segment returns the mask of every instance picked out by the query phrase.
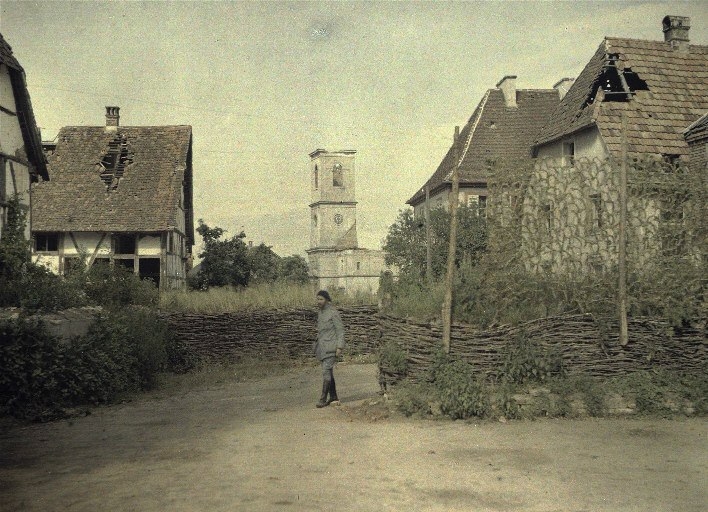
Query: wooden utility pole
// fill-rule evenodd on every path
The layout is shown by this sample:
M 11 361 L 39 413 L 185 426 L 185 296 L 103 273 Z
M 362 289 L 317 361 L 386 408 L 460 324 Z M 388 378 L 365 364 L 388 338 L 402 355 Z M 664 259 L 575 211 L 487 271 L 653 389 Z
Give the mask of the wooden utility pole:
M 452 174 L 452 189 L 449 198 L 450 216 L 451 214 L 447 268 L 445 283 L 445 292 L 442 312 L 443 334 L 443 351 L 448 354 L 450 349 L 452 306 L 452 289 L 454 282 L 454 277 L 456 250 L 457 222 L 457 212 L 459 200 L 459 148 L 456 141 L 455 144 L 456 148 L 455 153 L 454 166 Z
M 429 285 L 432 283 L 432 259 L 431 236 L 430 209 L 429 201 L 430 199 L 430 190 L 429 185 L 426 184 L 425 189 L 425 205 L 424 209 L 425 213 L 426 237 L 426 277 Z
M 621 136 L 621 159 L 619 173 L 619 204 L 620 212 L 618 240 L 618 271 L 619 275 L 618 290 L 619 314 L 620 335 L 619 338 L 621 346 L 627 345 L 628 341 L 627 300 L 626 277 L 626 240 L 627 218 L 627 121 L 626 112 L 622 111 Z

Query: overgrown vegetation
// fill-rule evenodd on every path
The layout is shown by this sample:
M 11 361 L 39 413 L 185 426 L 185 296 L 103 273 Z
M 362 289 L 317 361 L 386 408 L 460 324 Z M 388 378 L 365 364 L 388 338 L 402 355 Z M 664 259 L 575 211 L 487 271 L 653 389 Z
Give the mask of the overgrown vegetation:
M 405 377 L 409 356 L 401 345 L 391 342 L 383 345 L 379 353 L 379 367 L 383 370 L 388 369 L 404 378 L 396 383 L 391 391 L 394 405 L 407 416 L 432 417 L 444 417 L 452 419 L 487 418 L 530 419 L 541 417 L 601 417 L 632 414 L 671 417 L 683 415 L 705 415 L 708 411 L 708 375 L 663 370 L 634 372 L 623 376 L 605 379 L 579 374 L 567 375 L 560 364 L 558 355 L 528 340 L 524 337 L 511 341 L 498 374 L 491 379 L 476 373 L 472 365 L 458 359 L 452 359 L 439 350 L 425 378 L 415 382 Z
M 252 284 L 245 288 L 233 287 L 216 287 L 203 291 L 163 291 L 160 296 L 160 308 L 165 311 L 175 312 L 206 313 L 210 314 L 259 309 L 282 308 L 313 308 L 316 291 L 312 285 L 286 281 L 277 281 L 269 283 Z M 330 294 L 337 305 L 377 304 L 377 297 L 368 293 L 350 294 L 345 294 L 334 291 Z
M 141 391 L 153 388 L 160 373 L 165 371 L 182 372 L 193 368 L 197 361 L 191 352 L 175 340 L 157 313 L 158 292 L 153 282 L 142 280 L 132 272 L 118 266 L 94 265 L 88 269 L 83 265 L 76 265 L 67 276 L 58 276 L 41 266 L 32 263 L 29 244 L 25 239 L 26 212 L 15 197 L 10 203 L 7 226 L 0 241 L 0 307 L 18 307 L 21 311 L 20 316 L 0 321 L 0 414 L 8 414 L 23 419 L 45 421 L 73 414 L 80 408 L 114 402 L 126 393 Z M 99 315 L 86 334 L 69 339 L 61 339 L 51 335 L 38 314 L 88 305 L 101 307 Z
M 102 314 L 85 335 L 69 340 L 59 339 L 51 335 L 39 318 L 22 317 L 0 322 L 0 411 L 22 419 L 45 421 L 75 414 L 77 409 L 95 405 L 113 403 L 126 393 L 148 390 L 155 387 L 159 373 L 166 371 L 182 372 L 193 368 L 197 362 L 186 348 L 177 344 L 168 332 L 166 324 L 150 309 L 134 307 Z
M 309 282 L 307 262 L 300 255 L 280 257 L 271 248 L 262 243 L 254 247 L 248 247 L 244 241 L 246 235 L 243 231 L 229 238 L 225 237 L 226 231 L 219 227 L 210 227 L 199 218 L 198 233 L 203 237 L 204 249 L 199 255 L 201 261 L 198 271 L 188 278 L 189 288 L 197 290 L 207 290 L 214 287 L 230 287 L 241 288 L 252 285 L 280 282 L 303 284 Z

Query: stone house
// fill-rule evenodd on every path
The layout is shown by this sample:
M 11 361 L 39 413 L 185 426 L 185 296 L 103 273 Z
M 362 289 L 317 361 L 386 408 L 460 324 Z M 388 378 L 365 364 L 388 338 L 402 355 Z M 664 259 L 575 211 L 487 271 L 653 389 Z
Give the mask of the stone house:
M 385 266 L 383 251 L 366 249 L 358 246 L 356 215 L 355 176 L 355 150 L 328 151 L 324 149 L 318 149 L 310 154 L 311 203 L 310 208 L 311 221 L 310 240 L 310 247 L 307 251 L 311 279 L 317 288 L 322 289 L 343 291 L 349 294 L 359 292 L 374 293 L 378 291 L 380 277 L 382 272 L 391 270 Z
M 628 249 L 636 262 L 649 258 L 659 250 L 658 236 L 660 220 L 664 214 L 660 196 L 632 192 L 640 189 L 642 180 L 658 178 L 661 174 L 655 167 L 674 168 L 688 164 L 690 148 L 683 135 L 686 128 L 708 110 L 708 47 L 689 44 L 690 18 L 667 15 L 663 20 L 664 41 L 642 40 L 606 37 L 555 109 L 534 143 L 533 154 L 536 160 L 533 173 L 524 197 L 522 239 L 523 257 L 529 267 L 569 271 L 596 270 L 617 264 L 619 209 L 619 169 L 624 149 L 628 158 L 630 191 L 627 210 L 629 214 L 627 226 Z M 623 145 L 622 118 L 626 122 L 625 141 Z
M 430 208 L 448 207 L 452 173 L 457 162 L 461 160 L 459 170 L 459 201 L 470 206 L 476 205 L 483 210 L 486 206 L 488 193 L 487 170 L 490 164 L 530 167 L 532 163 L 531 154 L 531 145 L 558 103 L 560 95 L 571 79 L 564 79 L 558 82 L 554 89 L 516 89 L 516 76 L 510 75 L 504 77 L 496 84 L 496 88 L 487 91 L 462 130 L 456 127 L 452 145 L 434 173 L 428 180 L 406 203 L 413 207 L 416 218 L 423 218 L 427 194 Z
M 35 261 L 45 265 L 57 274 L 64 274 L 82 258 L 89 266 L 98 263 L 123 266 L 143 278 L 150 278 L 163 289 L 185 288 L 187 271 L 191 268 L 194 239 L 192 145 L 192 126 L 120 126 L 119 107 L 106 107 L 106 126 L 71 126 L 60 129 L 48 160 L 50 181 L 33 187 L 33 252 Z
M 0 34 L 0 239 L 7 222 L 9 200 L 18 197 L 21 206 L 29 213 L 31 198 L 31 184 L 38 181 L 40 177 L 44 180 L 48 180 L 47 167 L 41 144 L 41 137 L 37 128 L 23 69 L 13 54 L 11 47 Z M 28 214 L 25 230 L 25 236 L 29 241 L 31 230 L 31 218 Z

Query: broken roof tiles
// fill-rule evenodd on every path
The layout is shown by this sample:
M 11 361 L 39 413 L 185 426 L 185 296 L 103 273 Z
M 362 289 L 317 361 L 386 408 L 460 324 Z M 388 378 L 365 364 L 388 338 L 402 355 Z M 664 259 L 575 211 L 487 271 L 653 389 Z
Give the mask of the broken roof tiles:
M 629 154 L 647 153 L 654 154 L 686 154 L 688 149 L 683 136 L 684 130 L 708 109 L 708 46 L 688 45 L 685 50 L 677 49 L 668 42 L 613 38 L 605 39 L 556 108 L 550 120 L 540 133 L 535 143 L 536 147 L 552 142 L 594 125 L 598 128 L 610 154 L 619 154 L 621 147 L 621 119 L 624 112 L 628 119 L 627 141 Z M 631 75 L 627 81 L 632 100 L 628 101 L 624 88 L 607 91 L 602 90 L 605 80 L 613 81 L 615 75 L 619 84 L 631 69 Z
M 183 179 L 190 181 L 192 132 L 190 126 L 160 126 L 156 127 L 119 127 L 113 131 L 102 127 L 64 127 L 59 131 L 56 150 L 49 158 L 50 181 L 37 184 L 33 189 L 32 220 L 32 231 L 71 231 L 160 232 L 175 226 Z M 125 141 L 126 157 L 122 163 L 116 161 L 119 173 L 113 172 L 108 180 L 106 174 L 106 158 L 118 139 Z

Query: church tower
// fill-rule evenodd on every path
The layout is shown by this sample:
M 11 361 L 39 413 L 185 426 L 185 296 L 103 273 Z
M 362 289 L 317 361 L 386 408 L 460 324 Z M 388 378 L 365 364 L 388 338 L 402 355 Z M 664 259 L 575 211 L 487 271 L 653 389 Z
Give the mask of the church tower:
M 332 250 L 356 249 L 358 245 L 356 227 L 355 172 L 355 150 L 345 150 L 330 152 L 323 149 L 318 149 L 310 154 L 311 194 L 311 221 L 310 248 L 308 253 Z
M 318 149 L 310 154 L 311 197 L 310 202 L 310 247 L 307 251 L 309 264 L 310 278 L 317 288 L 348 293 L 377 293 L 381 272 L 387 270 L 383 251 L 366 249 L 358 247 L 357 235 L 355 185 L 355 150 L 343 150 L 330 152 L 323 149 Z

